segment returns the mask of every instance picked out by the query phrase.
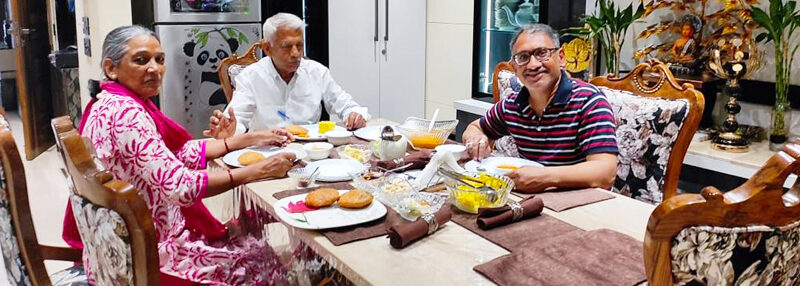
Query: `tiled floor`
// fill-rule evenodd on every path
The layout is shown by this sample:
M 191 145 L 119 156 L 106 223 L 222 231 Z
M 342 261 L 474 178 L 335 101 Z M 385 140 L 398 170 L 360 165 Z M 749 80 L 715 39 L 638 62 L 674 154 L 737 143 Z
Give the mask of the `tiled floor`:
M 61 238 L 61 230 L 68 193 L 65 178 L 59 170 L 63 164 L 54 147 L 30 161 L 24 159 L 24 141 L 22 124 L 18 112 L 8 112 L 8 118 L 15 141 L 23 158 L 23 162 L 26 174 L 29 203 L 38 240 L 41 244 L 55 246 L 67 246 Z M 68 267 L 73 263 L 56 261 L 45 261 L 49 274 Z M 0 271 L 0 286 L 7 281 L 5 271 Z

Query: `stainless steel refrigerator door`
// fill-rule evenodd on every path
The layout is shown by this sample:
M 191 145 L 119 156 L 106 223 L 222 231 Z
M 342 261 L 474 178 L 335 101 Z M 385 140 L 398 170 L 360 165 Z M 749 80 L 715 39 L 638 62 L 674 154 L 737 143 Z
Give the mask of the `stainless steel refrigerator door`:
M 261 0 L 154 0 L 154 5 L 155 23 L 194 22 L 260 22 Z M 209 5 L 228 5 L 229 9 L 214 8 Z
M 155 29 L 161 40 L 163 50 L 166 54 L 166 62 L 167 68 L 160 96 L 160 107 L 165 114 L 188 129 L 197 138 L 202 138 L 202 130 L 207 129 L 209 118 L 214 109 L 223 109 L 227 102 L 219 82 L 218 69 L 221 60 L 234 53 L 242 54 L 254 43 L 258 42 L 261 38 L 261 24 L 246 24 L 196 25 L 156 25 Z

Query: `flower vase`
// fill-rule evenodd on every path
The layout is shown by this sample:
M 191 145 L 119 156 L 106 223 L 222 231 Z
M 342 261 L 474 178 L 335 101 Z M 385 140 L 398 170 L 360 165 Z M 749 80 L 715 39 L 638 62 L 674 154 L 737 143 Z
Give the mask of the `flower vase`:
M 772 109 L 770 131 L 769 139 L 770 143 L 770 150 L 775 151 L 779 151 L 787 140 L 789 135 L 789 129 L 791 121 L 791 110 L 788 102 L 776 102 Z

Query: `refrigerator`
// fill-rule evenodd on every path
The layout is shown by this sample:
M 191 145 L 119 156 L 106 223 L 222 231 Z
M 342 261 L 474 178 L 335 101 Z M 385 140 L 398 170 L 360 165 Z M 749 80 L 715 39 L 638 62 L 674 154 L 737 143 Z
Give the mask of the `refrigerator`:
M 153 0 L 154 18 L 154 29 L 160 38 L 166 57 L 167 72 L 164 77 L 159 102 L 162 112 L 185 127 L 197 138 L 202 138 L 202 131 L 208 127 L 209 117 L 215 109 L 223 109 L 227 102 L 219 82 L 218 70 L 221 60 L 235 53 L 241 55 L 254 43 L 258 42 L 262 37 L 261 10 L 260 0 Z

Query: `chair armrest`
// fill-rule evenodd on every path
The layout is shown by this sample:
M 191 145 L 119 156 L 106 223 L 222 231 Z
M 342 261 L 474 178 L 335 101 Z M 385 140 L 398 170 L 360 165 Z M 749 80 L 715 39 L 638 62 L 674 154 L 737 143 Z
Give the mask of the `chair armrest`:
M 56 247 L 52 246 L 40 245 L 40 249 L 44 260 L 56 260 L 63 261 L 82 262 L 82 250 L 74 248 L 62 247 Z

